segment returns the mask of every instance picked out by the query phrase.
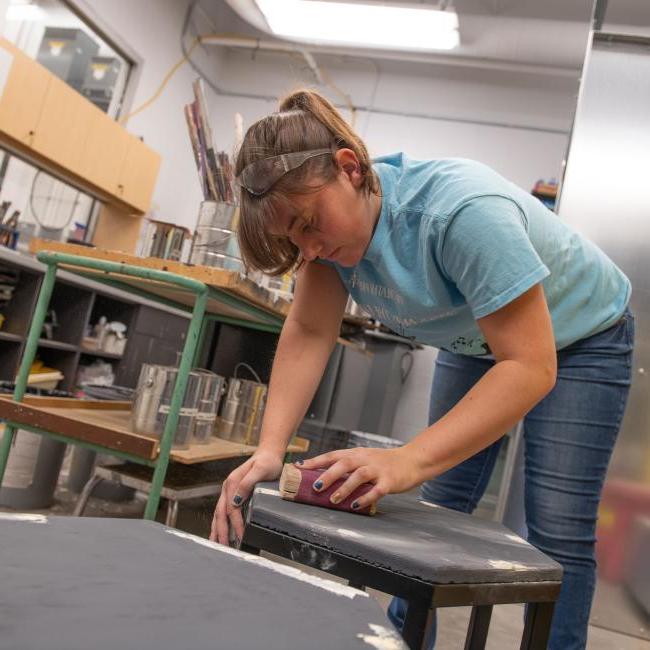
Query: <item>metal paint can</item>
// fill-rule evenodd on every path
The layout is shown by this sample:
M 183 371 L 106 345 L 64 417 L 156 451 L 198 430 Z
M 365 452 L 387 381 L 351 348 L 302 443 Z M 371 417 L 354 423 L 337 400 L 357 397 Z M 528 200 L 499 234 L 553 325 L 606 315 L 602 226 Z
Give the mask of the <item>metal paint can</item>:
M 166 366 L 155 364 L 142 364 L 134 399 L 131 418 L 132 429 L 137 433 L 152 435 L 156 435 L 156 424 L 160 403 L 166 380 Z
M 188 448 L 191 442 L 195 419 L 199 411 L 199 405 L 202 381 L 202 374 L 194 370 L 189 372 L 185 394 L 181 406 L 177 425 L 173 441 L 173 447 L 179 449 Z M 160 437 L 163 435 L 178 375 L 178 369 L 173 367 L 166 367 L 166 375 L 164 388 L 161 396 L 156 423 L 156 435 Z
M 266 384 L 234 377 L 228 381 L 228 389 L 217 428 L 217 435 L 225 439 L 250 445 L 254 445 L 258 443 L 268 388 Z
M 195 417 L 193 436 L 194 443 L 204 444 L 210 442 L 215 429 L 218 409 L 225 389 L 226 379 L 221 376 L 206 370 L 196 370 L 201 374 L 202 378 L 198 407 L 198 412 Z
M 230 203 L 211 201 L 203 201 L 200 206 L 198 221 L 192 243 L 192 247 L 190 255 L 190 263 L 223 268 L 235 271 L 243 272 L 244 267 L 240 255 L 236 232 L 239 217 L 238 206 Z

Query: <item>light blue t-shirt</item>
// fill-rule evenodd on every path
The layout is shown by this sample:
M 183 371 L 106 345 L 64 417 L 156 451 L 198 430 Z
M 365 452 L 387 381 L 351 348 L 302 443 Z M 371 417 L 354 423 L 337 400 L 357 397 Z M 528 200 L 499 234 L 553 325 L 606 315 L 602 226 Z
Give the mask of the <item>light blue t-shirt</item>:
M 373 166 L 381 181 L 382 209 L 368 250 L 355 268 L 334 265 L 353 298 L 366 312 L 402 336 L 411 337 L 423 343 L 467 355 L 482 355 L 490 352 L 476 321 L 501 308 L 541 281 L 552 318 L 557 350 L 609 327 L 621 317 L 632 293 L 629 280 L 599 248 L 578 234 L 539 201 L 483 164 L 463 159 L 411 160 L 401 153 L 375 159 Z

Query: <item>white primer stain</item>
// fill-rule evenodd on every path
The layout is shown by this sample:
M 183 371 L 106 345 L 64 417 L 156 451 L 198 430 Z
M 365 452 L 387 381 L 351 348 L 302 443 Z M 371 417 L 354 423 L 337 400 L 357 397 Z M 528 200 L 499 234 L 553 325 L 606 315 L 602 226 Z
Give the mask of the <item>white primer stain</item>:
M 517 543 L 523 544 L 527 544 L 527 541 L 520 537 L 516 535 L 512 534 L 508 534 L 507 533 L 506 538 Z
M 340 535 L 344 537 L 357 538 L 363 538 L 363 535 L 355 531 L 346 529 L 339 528 L 337 531 Z
M 255 492 L 267 495 L 276 496 L 280 497 L 280 493 L 279 490 L 268 488 L 257 487 L 256 489 L 255 487 Z
M 267 559 L 237 550 L 194 535 L 176 530 L 167 529 L 167 532 L 181 538 L 186 539 L 207 547 L 236 557 L 242 560 L 271 570 L 328 591 L 337 595 L 353 599 L 359 596 L 368 597 L 367 593 L 339 583 L 308 574 L 296 568 L 280 564 Z
M 515 562 L 511 562 L 500 560 L 489 560 L 488 562 L 492 568 L 518 571 L 519 570 L 526 570 L 528 567 L 520 563 Z
M 357 638 L 359 638 L 366 643 L 379 650 L 403 650 L 405 646 L 402 639 L 397 633 L 392 630 L 376 624 L 368 624 L 373 634 L 357 634 Z
M 48 519 L 47 516 L 38 514 L 16 513 L 0 513 L 0 520 L 15 521 L 23 521 L 35 523 L 48 523 Z
M 439 505 L 422 500 L 418 500 L 419 503 L 426 506 L 433 508 L 442 508 Z

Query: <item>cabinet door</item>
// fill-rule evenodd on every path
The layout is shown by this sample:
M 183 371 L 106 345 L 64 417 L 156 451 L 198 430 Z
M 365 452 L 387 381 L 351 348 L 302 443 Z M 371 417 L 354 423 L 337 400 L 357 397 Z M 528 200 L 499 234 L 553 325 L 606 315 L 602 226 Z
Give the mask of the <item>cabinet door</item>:
M 129 135 L 130 141 L 129 146 L 124 164 L 122 168 L 117 190 L 117 194 L 127 203 L 144 212 L 149 209 L 152 195 L 160 164 L 160 156 L 137 138 Z
M 80 163 L 84 177 L 97 186 L 112 195 L 117 195 L 117 188 L 129 145 L 129 134 L 118 124 L 100 110 L 91 105 L 91 115 L 88 134 L 85 140 Z
M 84 175 L 84 171 L 80 165 L 82 157 L 83 148 L 89 134 L 94 108 L 83 96 L 58 78 L 52 77 L 45 98 L 32 146 L 34 150 L 59 164 L 69 170 Z
M 45 97 L 52 75 L 43 67 L 15 49 L 10 49 L 2 43 L 0 47 L 0 55 L 3 67 L 10 66 L 0 101 L 0 131 L 24 144 L 31 145 L 41 113 Z

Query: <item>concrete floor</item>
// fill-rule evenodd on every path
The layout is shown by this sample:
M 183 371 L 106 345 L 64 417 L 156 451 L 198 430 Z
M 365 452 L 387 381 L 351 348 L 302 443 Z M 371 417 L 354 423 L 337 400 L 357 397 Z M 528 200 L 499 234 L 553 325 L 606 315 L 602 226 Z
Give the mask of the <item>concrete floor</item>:
M 503 605 L 494 608 L 487 645 L 488 650 L 518 649 L 523 627 L 523 607 L 518 605 Z M 636 636 L 624 634 L 591 625 L 589 635 L 588 650 L 650 650 L 650 641 L 639 638 L 647 630 L 642 628 L 639 634 L 638 620 L 632 620 L 628 623 Z M 471 608 L 456 607 L 439 610 L 439 626 L 437 650 L 452 650 L 464 647 L 465 634 Z M 213 499 L 197 499 L 181 505 L 177 525 L 179 529 L 201 536 L 208 536 L 214 503 Z M 141 518 L 145 503 L 141 497 L 121 504 L 91 497 L 84 516 L 128 517 Z M 62 486 L 56 491 L 55 502 L 51 508 L 34 512 L 52 515 L 68 515 L 72 513 L 77 496 Z M 385 610 L 391 597 L 380 592 L 369 590 Z M 162 522 L 164 517 L 164 509 L 160 508 L 158 520 Z M 606 600 L 612 602 L 610 598 L 622 597 L 611 592 Z M 288 562 L 284 559 L 269 556 L 280 562 Z M 305 570 L 315 573 L 321 573 L 301 566 Z M 325 574 L 321 574 L 331 579 L 337 579 Z

